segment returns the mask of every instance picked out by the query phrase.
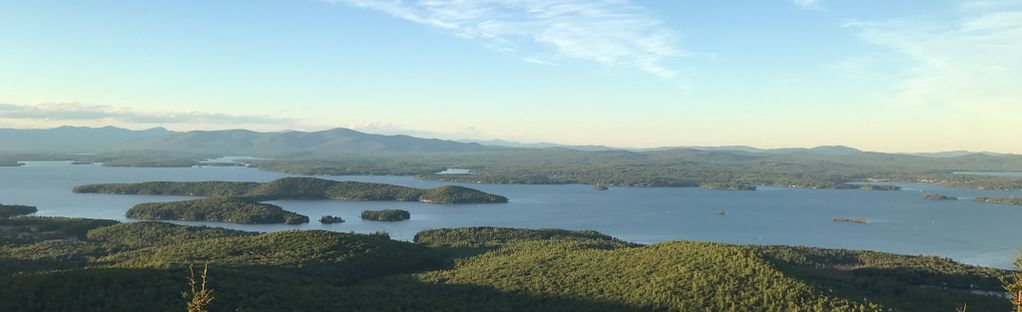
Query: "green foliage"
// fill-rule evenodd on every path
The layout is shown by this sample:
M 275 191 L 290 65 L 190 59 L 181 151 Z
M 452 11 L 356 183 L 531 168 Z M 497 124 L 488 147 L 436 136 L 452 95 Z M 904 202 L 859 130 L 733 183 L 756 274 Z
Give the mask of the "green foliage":
M 0 204 L 0 218 L 10 218 L 16 216 L 26 215 L 35 213 L 39 210 L 33 206 L 20 205 L 16 205 Z
M 346 221 L 343 218 L 335 216 L 328 215 L 324 215 L 326 216 L 321 217 L 320 222 L 324 224 L 327 224 L 342 223 Z
M 116 224 L 118 222 L 111 220 L 104 220 L 58 217 L 23 216 L 9 219 L 0 219 L 0 245 L 25 244 L 48 240 L 63 239 L 75 239 L 84 240 L 87 232 L 95 228 Z
M 611 244 L 578 240 L 514 241 L 495 251 L 464 260 L 453 270 L 428 272 L 418 276 L 429 283 L 484 286 L 510 293 L 522 293 L 541 298 L 578 298 L 593 302 L 613 302 L 643 310 L 674 311 L 882 311 L 882 307 L 866 302 L 859 302 L 831 296 L 801 281 L 787 277 L 754 253 L 742 247 L 708 243 L 674 242 L 632 248 L 616 247 Z
M 366 210 L 361 213 L 361 217 L 363 220 L 382 221 L 399 221 L 406 220 L 410 219 L 410 214 L 407 210 L 393 209 L 386 209 L 382 210 Z
M 506 150 L 468 153 L 383 155 L 350 155 L 314 156 L 302 155 L 274 160 L 254 161 L 255 165 L 265 170 L 298 174 L 332 175 L 414 175 L 428 180 L 502 184 L 566 184 L 573 183 L 594 185 L 699 187 L 742 190 L 749 190 L 758 185 L 804 188 L 887 189 L 892 187 L 877 185 L 848 184 L 851 181 L 888 182 L 892 181 L 936 183 L 961 187 L 995 189 L 1022 189 L 1022 178 L 955 175 L 954 171 L 1022 171 L 1022 157 L 971 155 L 949 158 L 931 158 L 908 155 L 874 153 L 824 154 L 794 151 L 787 152 L 755 153 L 736 151 L 706 151 L 690 149 L 676 149 L 642 152 L 620 151 L 580 151 L 565 149 L 504 149 Z M 474 174 L 460 175 L 441 175 L 435 173 L 451 166 L 470 169 Z
M 234 197 L 212 197 L 207 198 L 183 201 L 154 203 L 145 203 L 136 205 L 127 211 L 126 216 L 132 218 L 148 220 L 179 220 L 225 222 L 247 224 L 269 224 L 276 223 L 297 224 L 308 223 L 309 217 L 285 210 L 278 206 L 257 202 L 249 199 Z
M 455 203 L 505 203 L 509 200 L 502 196 L 495 195 L 464 187 L 450 185 L 429 189 L 425 191 L 419 199 L 420 201 L 432 203 L 454 204 Z
M 207 289 L 208 265 L 204 265 L 203 270 L 200 275 L 202 283 L 196 282 L 194 268 L 189 265 L 189 278 L 190 292 L 183 293 L 183 297 L 188 299 L 187 306 L 187 312 L 208 312 L 209 305 L 215 300 L 213 289 Z
M 231 182 L 205 181 L 203 182 L 154 182 L 132 183 L 98 184 L 81 185 L 74 188 L 72 192 L 79 193 L 133 194 L 140 195 L 172 195 L 195 196 L 241 196 L 253 190 L 260 183 L 248 182 Z
M 1000 297 L 974 294 L 973 290 L 998 294 L 1000 282 L 1008 273 L 1003 270 L 960 264 L 946 258 L 927 256 L 907 256 L 881 252 L 784 246 L 752 246 L 755 250 L 786 273 L 810 282 L 819 287 L 833 290 L 835 294 L 848 298 L 858 298 L 867 297 L 876 302 L 901 311 L 947 311 L 966 302 L 975 311 L 1008 311 L 1008 302 Z
M 969 290 L 986 290 L 1006 275 L 1005 271 L 962 265 L 943 258 L 904 256 L 872 252 L 777 246 L 750 246 L 676 241 L 646 246 L 627 243 L 593 231 L 535 230 L 488 227 L 426 230 L 416 235 L 416 244 L 391 240 L 385 235 L 367 235 L 312 231 L 292 231 L 261 234 L 150 222 L 139 222 L 100 227 L 89 232 L 87 241 L 61 240 L 0 248 L 0 311 L 163 311 L 187 309 L 179 294 L 192 290 L 182 280 L 192 263 L 209 263 L 208 289 L 216 289 L 216 301 L 208 311 L 624 311 L 951 311 L 965 303 L 974 311 L 1006 311 L 1011 303 L 999 297 L 971 294 Z M 469 253 L 450 253 L 458 248 L 473 250 Z M 196 280 L 196 293 L 203 289 Z
M 308 177 L 290 177 L 278 179 L 267 183 L 241 182 L 220 182 L 216 181 L 198 182 L 152 182 L 121 184 L 94 184 L 75 187 L 74 192 L 85 193 L 206 196 L 220 196 L 243 197 L 261 201 L 288 199 L 318 200 L 323 199 L 373 201 L 418 201 L 442 203 L 494 203 L 507 202 L 506 198 L 463 187 L 453 186 L 445 186 L 427 190 L 388 184 L 346 181 L 342 182 Z
M 1022 256 L 1020 256 L 1015 258 L 1015 271 L 1008 277 L 1002 278 L 1003 287 L 1010 297 L 1011 297 L 1015 312 L 1022 312 Z
M 614 243 L 622 247 L 639 245 L 627 243 L 610 236 L 594 231 L 572 231 L 560 229 L 541 229 L 537 230 L 527 229 L 492 227 L 463 227 L 461 228 L 439 229 L 424 230 L 415 235 L 414 240 L 417 244 L 436 247 L 492 247 L 501 246 L 510 242 L 517 241 L 562 240 L 581 240 Z
M 212 227 L 190 226 L 183 226 L 160 222 L 144 222 L 122 223 L 90 230 L 87 234 L 87 240 L 94 242 L 104 242 L 124 246 L 128 248 L 139 248 L 217 238 L 255 235 L 255 233 Z

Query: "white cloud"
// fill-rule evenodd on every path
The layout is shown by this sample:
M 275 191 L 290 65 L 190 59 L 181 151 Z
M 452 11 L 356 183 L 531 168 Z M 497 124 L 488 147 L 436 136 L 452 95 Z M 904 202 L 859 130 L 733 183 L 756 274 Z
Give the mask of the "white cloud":
M 800 8 L 810 10 L 823 10 L 823 6 L 821 5 L 820 0 L 792 0 L 794 4 Z
M 665 78 L 673 77 L 677 72 L 662 63 L 683 54 L 676 46 L 676 35 L 660 20 L 654 17 L 645 9 L 626 0 L 384 0 L 323 0 L 332 3 L 344 3 L 357 7 L 378 10 L 402 19 L 451 31 L 460 37 L 483 41 L 486 46 L 505 53 L 516 53 L 529 44 L 538 44 L 553 48 L 560 56 L 614 66 L 628 66 Z
M 918 115 L 925 113 L 938 118 L 927 120 L 929 124 L 940 123 L 938 130 L 947 132 L 932 134 L 945 136 L 946 140 L 961 140 L 982 141 L 994 147 L 1014 144 L 1015 151 L 1022 143 L 1008 134 L 1021 132 L 1020 124 L 1022 113 L 1022 20 L 1022 8 L 1018 7 L 1019 1 L 966 1 L 961 4 L 960 17 L 944 23 L 897 20 L 875 22 L 863 21 L 849 22 L 846 26 L 856 30 L 860 38 L 868 43 L 889 48 L 910 62 L 906 73 L 908 78 L 900 82 L 899 91 L 889 99 L 894 106 L 906 111 L 916 110 Z
M 162 125 L 169 124 L 224 124 L 247 125 L 271 125 L 294 122 L 294 119 L 264 116 L 224 114 L 196 112 L 146 112 L 133 110 L 129 108 L 101 105 L 87 104 L 76 102 L 45 102 L 40 104 L 28 105 L 0 104 L 0 119 L 29 121 L 64 122 L 89 121 L 114 122 L 136 124 Z

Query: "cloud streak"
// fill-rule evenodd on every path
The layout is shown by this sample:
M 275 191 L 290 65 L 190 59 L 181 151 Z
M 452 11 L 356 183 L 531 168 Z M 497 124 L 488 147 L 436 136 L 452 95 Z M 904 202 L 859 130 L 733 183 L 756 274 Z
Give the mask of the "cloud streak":
M 859 37 L 867 43 L 889 48 L 899 57 L 909 60 L 911 65 L 905 73 L 906 78 L 900 82 L 899 90 L 891 99 L 894 106 L 940 116 L 930 122 L 942 122 L 945 129 L 955 132 L 944 137 L 948 140 L 984 141 L 991 146 L 1017 145 L 1019 141 L 1004 128 L 1008 125 L 1016 125 L 1022 113 L 1022 88 L 1022 35 L 1022 0 L 977 0 L 961 2 L 958 19 L 947 22 L 923 22 L 905 19 L 882 21 L 849 21 L 845 26 L 857 31 Z
M 811 10 L 823 10 L 823 6 L 821 5 L 820 0 L 792 0 L 795 5 L 802 9 Z
M 667 60 L 682 56 L 683 52 L 676 46 L 676 35 L 660 20 L 654 17 L 645 9 L 627 0 L 391 0 L 322 0 L 331 3 L 341 3 L 357 7 L 381 11 L 398 18 L 452 32 L 460 37 L 482 41 L 486 46 L 503 53 L 521 53 L 534 45 L 553 49 L 560 57 L 592 62 L 610 66 L 627 66 L 664 78 L 674 77 L 677 72 L 664 64 Z
M 223 114 L 196 112 L 141 112 L 126 108 L 102 105 L 85 104 L 76 102 L 49 102 L 32 105 L 0 104 L 0 119 L 58 121 L 91 121 L 104 120 L 138 124 L 241 124 L 246 125 L 269 124 L 278 124 L 295 121 L 293 119 L 263 116 Z

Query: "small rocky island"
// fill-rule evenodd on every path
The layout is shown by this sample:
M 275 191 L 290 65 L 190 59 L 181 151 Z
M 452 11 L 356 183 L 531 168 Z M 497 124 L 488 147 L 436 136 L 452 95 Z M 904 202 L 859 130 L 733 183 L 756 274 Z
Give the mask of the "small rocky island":
M 856 189 L 863 190 L 886 191 L 896 191 L 901 190 L 901 186 L 891 185 L 867 184 L 851 184 L 857 186 Z
M 958 200 L 958 198 L 957 197 L 938 194 L 926 194 L 925 196 L 924 194 L 924 199 L 929 200 L 941 201 L 948 200 Z
M 991 203 L 997 204 L 1012 205 L 1022 205 L 1022 198 L 1012 197 L 1002 198 L 980 197 L 973 199 L 978 202 Z
M 408 211 L 399 209 L 385 209 L 383 210 L 366 210 L 361 213 L 361 217 L 363 220 L 378 221 L 401 221 L 410 219 L 410 214 Z
M 278 206 L 262 203 L 249 199 L 237 197 L 212 197 L 208 198 L 171 202 L 145 203 L 136 205 L 127 211 L 126 216 L 130 218 L 148 220 L 173 220 L 223 222 L 245 224 L 301 224 L 309 222 L 309 217 L 285 210 Z
M 508 198 L 461 186 L 445 186 L 428 189 L 421 189 L 389 184 L 346 181 L 337 181 L 307 177 L 290 177 L 275 180 L 267 183 L 210 181 L 202 182 L 155 182 L 83 185 L 73 188 L 74 192 L 81 193 L 204 196 L 242 197 L 260 201 L 296 199 L 305 200 L 394 201 L 416 201 L 430 203 L 453 204 L 480 203 L 506 203 Z
M 325 224 L 326 224 L 342 223 L 346 221 L 343 218 L 335 216 L 330 215 L 326 215 L 322 217 L 321 216 L 320 223 Z
M 704 182 L 699 184 L 699 188 L 700 187 L 704 189 L 715 190 L 738 191 L 753 191 L 757 190 L 757 186 L 753 184 L 749 184 L 737 182 Z
M 854 218 L 840 217 L 837 217 L 833 218 L 834 223 L 835 222 L 856 223 L 861 224 L 865 224 L 867 223 L 866 219 L 862 218 Z

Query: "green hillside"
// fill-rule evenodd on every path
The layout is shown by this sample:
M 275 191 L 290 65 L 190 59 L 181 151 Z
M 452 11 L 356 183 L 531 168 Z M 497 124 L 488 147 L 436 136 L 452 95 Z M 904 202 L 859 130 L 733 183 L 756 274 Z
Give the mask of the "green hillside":
M 180 293 L 186 289 L 187 266 L 209 264 L 211 285 L 216 297 L 210 311 L 719 311 L 951 311 L 967 302 L 970 311 L 1008 311 L 1010 302 L 1000 297 L 972 294 L 970 290 L 998 290 L 998 282 L 1007 272 L 958 264 L 945 259 L 870 252 L 777 246 L 749 246 L 679 241 L 644 246 L 628 243 L 592 231 L 536 230 L 485 227 L 429 230 L 417 234 L 415 243 L 393 241 L 383 234 L 366 235 L 311 231 L 291 231 L 262 234 L 149 222 L 95 225 L 79 240 L 4 242 L 0 248 L 0 311 L 177 311 L 185 308 Z M 45 218 L 27 218 L 24 222 L 51 223 Z M 69 233 L 81 231 L 68 226 Z
M 137 204 L 126 212 L 127 217 L 146 220 L 177 220 L 223 222 L 245 224 L 272 224 L 277 223 L 296 224 L 309 223 L 309 217 L 285 210 L 278 206 L 258 202 L 250 199 L 235 197 L 213 197 L 182 201 Z
M 243 197 L 261 201 L 290 199 L 319 200 L 324 199 L 366 201 L 416 201 L 451 204 L 474 203 L 507 203 L 507 198 L 469 188 L 454 186 L 446 186 L 430 189 L 421 189 L 389 184 L 330 180 L 307 177 L 288 177 L 265 183 L 208 181 L 204 182 L 153 182 L 80 185 L 72 190 L 77 193 L 92 193 L 160 195 L 209 196 L 220 196 Z

